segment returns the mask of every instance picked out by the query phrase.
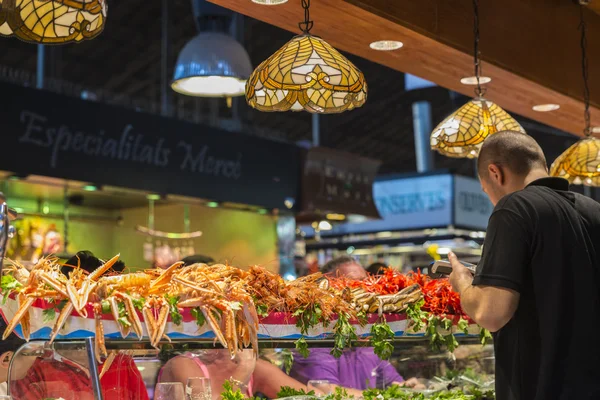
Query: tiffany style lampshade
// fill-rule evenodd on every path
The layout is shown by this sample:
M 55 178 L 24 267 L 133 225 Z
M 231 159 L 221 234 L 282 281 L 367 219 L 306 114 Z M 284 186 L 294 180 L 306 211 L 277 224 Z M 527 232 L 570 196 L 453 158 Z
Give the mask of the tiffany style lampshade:
M 261 111 L 307 111 L 313 113 L 338 113 L 362 106 L 367 99 L 367 86 L 363 74 L 344 56 L 322 39 L 308 34 L 304 34 L 295 37 L 257 67 L 250 77 L 246 85 L 246 98 L 249 105 Z
M 103 31 L 107 13 L 107 6 L 105 0 L 0 0 L 0 36 L 14 36 L 26 42 L 48 44 L 62 44 L 70 42 L 78 42 L 95 38 Z
M 551 166 L 550 175 L 564 178 L 575 184 L 600 187 L 600 139 L 589 136 L 579 141 L 566 150 L 563 154 L 559 156 Z
M 446 156 L 460 158 L 474 158 L 478 156 L 483 141 L 490 135 L 500 131 L 507 130 L 525 132 L 521 125 L 504 110 L 492 102 L 480 97 L 471 100 L 441 122 L 432 132 L 430 140 L 431 148 Z

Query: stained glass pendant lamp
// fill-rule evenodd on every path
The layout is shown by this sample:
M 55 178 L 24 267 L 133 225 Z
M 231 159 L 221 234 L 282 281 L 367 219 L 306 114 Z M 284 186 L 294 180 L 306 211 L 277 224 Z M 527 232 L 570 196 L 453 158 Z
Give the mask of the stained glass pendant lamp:
M 479 49 L 479 23 L 478 0 L 473 0 L 474 14 L 474 61 L 476 85 L 475 91 L 476 97 L 443 120 L 433 131 L 430 138 L 431 148 L 448 157 L 461 158 L 473 158 L 477 157 L 484 140 L 490 135 L 503 130 L 509 130 L 525 132 L 521 125 L 499 106 L 483 97 L 484 91 L 481 86 L 481 63 Z
M 257 67 L 250 77 L 246 85 L 246 99 L 250 106 L 261 111 L 305 111 L 324 114 L 344 112 L 362 106 L 367 100 L 367 85 L 363 74 L 345 57 L 323 40 L 310 34 L 313 22 L 309 20 L 310 0 L 302 0 L 302 5 L 305 11 L 305 20 L 298 25 L 304 33 L 295 37 Z
M 600 187 L 600 140 L 592 136 L 590 109 L 590 94 L 588 80 L 589 72 L 588 72 L 587 49 L 586 27 L 583 12 L 583 5 L 580 4 L 580 19 L 582 66 L 584 85 L 584 102 L 585 106 L 584 113 L 585 124 L 584 131 L 584 138 L 580 140 L 570 147 L 556 159 L 551 166 L 550 175 L 560 177 L 567 179 L 571 184 L 582 184 L 588 186 Z
M 26 42 L 41 44 L 62 44 L 92 39 L 96 37 L 103 31 L 107 15 L 107 7 L 106 0 L 0 0 L 0 36 L 14 36 Z

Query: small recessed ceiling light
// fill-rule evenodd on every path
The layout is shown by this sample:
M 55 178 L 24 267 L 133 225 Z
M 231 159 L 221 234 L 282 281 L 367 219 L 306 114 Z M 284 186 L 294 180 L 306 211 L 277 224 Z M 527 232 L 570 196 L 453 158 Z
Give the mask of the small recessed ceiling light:
M 277 5 L 286 3 L 289 0 L 252 0 L 252 2 L 263 5 Z
M 399 49 L 403 47 L 403 43 L 399 41 L 387 40 L 383 40 L 379 41 L 371 42 L 370 47 L 371 49 L 381 51 L 391 51 Z
M 465 85 L 477 85 L 477 77 L 475 76 L 471 76 L 469 77 L 465 77 L 461 79 L 461 83 Z M 480 76 L 479 79 L 479 84 L 485 84 L 490 83 L 492 79 L 489 77 L 484 76 Z
M 89 191 L 90 192 L 97 191 L 98 189 L 99 188 L 95 185 L 86 185 L 81 188 L 85 191 Z
M 220 205 L 219 204 L 218 202 L 210 202 L 206 203 L 206 206 L 212 208 L 216 208 Z
M 548 103 L 550 104 L 541 104 L 533 106 L 532 109 L 535 111 L 542 112 L 546 112 L 558 110 L 561 106 L 557 104 Z

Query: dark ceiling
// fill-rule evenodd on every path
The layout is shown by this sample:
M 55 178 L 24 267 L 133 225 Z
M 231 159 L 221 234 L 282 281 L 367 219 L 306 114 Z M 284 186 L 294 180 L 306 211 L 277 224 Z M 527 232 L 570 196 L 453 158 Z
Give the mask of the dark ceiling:
M 161 1 L 128 0 L 124 1 L 109 1 L 109 13 L 105 30 L 98 38 L 88 42 L 57 47 L 46 47 L 46 89 L 80 97 L 85 89 L 88 98 L 159 113 L 161 97 Z M 327 146 L 383 161 L 382 173 L 412 172 L 416 169 L 411 104 L 416 101 L 429 101 L 432 106 L 432 117 L 434 125 L 468 99 L 440 87 L 404 91 L 404 74 L 363 59 L 348 56 L 364 73 L 369 85 L 369 99 L 364 107 L 343 114 L 320 116 L 321 145 Z M 311 115 L 307 113 L 261 113 L 248 107 L 243 99 L 234 100 L 233 108 L 228 108 L 224 100 L 188 98 L 169 90 L 170 104 L 173 116 L 199 123 L 218 124 L 225 128 L 241 130 L 245 133 L 290 142 L 311 141 Z M 27 83 L 33 85 L 35 81 L 37 47 L 11 38 L 2 38 L 0 42 L 0 78 Z M 249 53 L 252 63 L 256 66 L 291 38 L 290 33 L 256 20 L 243 17 L 241 24 L 244 44 Z M 169 78 L 179 50 L 196 34 L 196 30 L 190 2 L 186 0 L 169 1 L 169 38 L 170 50 L 167 61 Z M 540 141 L 551 160 L 575 140 L 572 136 L 527 120 L 520 119 L 529 133 Z M 435 154 L 435 168 L 449 169 L 468 176 L 474 173 L 474 161 L 449 159 Z

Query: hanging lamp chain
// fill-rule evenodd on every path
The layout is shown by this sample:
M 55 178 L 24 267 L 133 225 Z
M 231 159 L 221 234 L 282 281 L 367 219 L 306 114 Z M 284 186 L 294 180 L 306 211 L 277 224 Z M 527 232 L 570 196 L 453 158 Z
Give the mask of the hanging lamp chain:
M 580 23 L 579 28 L 581 32 L 581 39 L 580 43 L 581 47 L 582 63 L 582 73 L 584 84 L 584 122 L 585 120 L 584 132 L 585 136 L 590 136 L 591 132 L 590 102 L 589 75 L 587 52 L 587 27 L 585 23 L 583 5 L 580 4 Z
M 482 97 L 486 91 L 480 86 L 480 77 L 482 74 L 482 70 L 479 47 L 480 34 L 479 27 L 479 0 L 473 0 L 474 22 L 474 75 L 477 82 L 475 90 L 476 97 Z
M 299 23 L 298 25 L 304 34 L 309 34 L 313 26 L 313 22 L 310 18 L 310 0 L 301 0 L 302 6 L 304 10 L 304 21 Z

